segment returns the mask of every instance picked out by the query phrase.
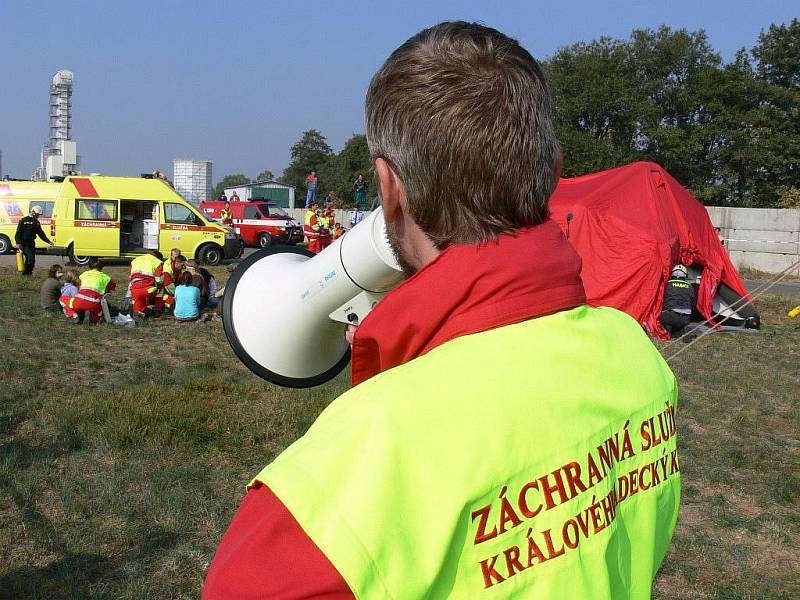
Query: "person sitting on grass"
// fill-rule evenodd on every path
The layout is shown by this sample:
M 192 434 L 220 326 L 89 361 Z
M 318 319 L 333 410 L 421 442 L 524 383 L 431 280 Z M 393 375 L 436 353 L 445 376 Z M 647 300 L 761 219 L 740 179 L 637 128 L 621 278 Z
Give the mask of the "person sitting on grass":
M 58 264 L 53 264 L 48 271 L 48 276 L 44 281 L 41 287 L 40 294 L 41 304 L 43 309 L 48 312 L 61 312 L 62 308 L 58 301 L 61 294 L 61 283 L 60 279 L 63 274 L 63 267 Z
M 207 309 L 212 309 L 217 306 L 219 299 L 217 295 L 218 287 L 216 279 L 212 273 L 203 267 L 197 266 L 197 272 L 202 276 L 205 286 L 205 294 L 203 297 L 203 301 L 202 308 Z
M 187 271 L 181 274 L 180 283 L 175 289 L 175 298 L 174 317 L 177 322 L 188 322 L 197 321 L 200 316 L 200 307 L 201 303 L 199 287 L 192 285 L 193 275 Z
M 106 294 L 116 288 L 116 284 L 109 275 L 102 272 L 104 265 L 103 261 L 98 258 L 92 258 L 89 262 L 90 269 L 82 273 L 80 277 L 80 285 L 77 295 L 70 299 L 68 306 L 78 314 L 78 323 L 83 323 L 86 313 L 90 315 L 90 321 L 93 325 L 99 322 L 102 311 L 101 302 Z

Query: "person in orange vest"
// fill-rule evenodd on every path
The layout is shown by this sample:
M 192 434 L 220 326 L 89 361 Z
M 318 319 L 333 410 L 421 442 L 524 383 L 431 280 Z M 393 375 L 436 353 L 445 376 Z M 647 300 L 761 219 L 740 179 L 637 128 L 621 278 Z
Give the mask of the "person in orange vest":
M 637 322 L 617 309 L 588 306 L 580 275 L 581 259 L 548 213 L 548 201 L 559 179 L 562 163 L 548 90 L 541 66 L 519 43 L 494 29 L 476 23 L 446 22 L 420 32 L 395 50 L 371 80 L 365 106 L 366 135 L 380 193 L 387 237 L 407 280 L 387 294 L 351 334 L 353 387 L 328 405 L 304 435 L 256 474 L 212 561 L 203 587 L 203 598 L 343 598 L 643 599 L 651 597 L 652 583 L 669 546 L 679 512 L 680 464 L 676 442 L 677 382 L 663 358 Z
M 104 265 L 101 259 L 93 258 L 89 262 L 89 269 L 80 275 L 80 286 L 76 295 L 69 300 L 69 309 L 77 314 L 80 324 L 84 321 L 87 312 L 90 316 L 90 324 L 96 324 L 99 320 L 102 311 L 101 302 L 107 292 L 113 291 L 117 286 L 110 276 L 102 272 Z
M 130 268 L 130 281 L 129 288 L 131 293 L 132 309 L 136 316 L 143 317 L 149 313 L 158 315 L 163 311 L 164 303 L 160 291 L 164 282 L 163 267 L 164 262 L 157 250 L 149 250 L 147 253 L 132 260 Z
M 178 254 L 174 259 L 169 258 L 164 261 L 162 266 L 163 278 L 163 297 L 164 307 L 171 310 L 174 305 L 174 300 L 175 288 L 179 281 L 187 260 L 182 254 Z
M 321 250 L 319 243 L 321 225 L 317 214 L 318 206 L 314 201 L 305 213 L 303 230 L 307 240 L 307 246 L 308 250 L 316 254 Z
M 333 236 L 332 236 L 334 241 L 336 240 L 340 237 L 344 235 L 345 231 L 342 226 L 341 223 L 335 223 L 335 225 L 333 231 Z

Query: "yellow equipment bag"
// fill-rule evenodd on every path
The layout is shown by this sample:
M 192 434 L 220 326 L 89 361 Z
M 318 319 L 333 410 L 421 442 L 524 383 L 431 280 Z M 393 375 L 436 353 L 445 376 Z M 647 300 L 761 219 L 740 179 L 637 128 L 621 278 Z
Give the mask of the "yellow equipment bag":
M 22 252 L 18 250 L 16 253 L 16 267 L 18 272 L 23 272 L 24 270 L 24 258 Z

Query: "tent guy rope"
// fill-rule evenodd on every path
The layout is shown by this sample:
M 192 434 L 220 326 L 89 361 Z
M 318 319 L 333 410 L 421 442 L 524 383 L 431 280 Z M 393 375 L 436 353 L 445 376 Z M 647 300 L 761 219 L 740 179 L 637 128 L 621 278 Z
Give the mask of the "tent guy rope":
M 800 260 L 798 260 L 769 280 L 748 294 L 747 298 L 742 298 L 731 304 L 730 308 L 735 309 L 747 302 L 751 303 L 778 283 L 793 269 L 800 266 Z M 704 332 L 689 342 L 683 347 L 671 355 L 666 360 L 668 363 L 678 356 L 698 341 L 707 335 L 717 331 L 713 328 Z M 663 349 L 667 350 L 677 342 L 688 336 L 692 335 L 692 330 L 675 339 Z M 728 316 L 719 320 L 716 324 L 720 325 L 732 317 Z M 700 326 L 705 325 L 710 323 L 713 319 L 708 319 L 698 325 Z

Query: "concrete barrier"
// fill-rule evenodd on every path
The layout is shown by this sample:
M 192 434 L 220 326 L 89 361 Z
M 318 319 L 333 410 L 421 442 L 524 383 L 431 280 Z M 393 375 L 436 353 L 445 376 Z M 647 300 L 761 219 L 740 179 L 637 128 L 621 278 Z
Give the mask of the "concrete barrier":
M 751 268 L 770 273 L 779 273 L 800 259 L 800 209 L 772 209 L 717 207 L 705 207 L 736 269 Z M 794 275 L 800 275 L 800 265 L 790 272 Z

